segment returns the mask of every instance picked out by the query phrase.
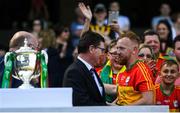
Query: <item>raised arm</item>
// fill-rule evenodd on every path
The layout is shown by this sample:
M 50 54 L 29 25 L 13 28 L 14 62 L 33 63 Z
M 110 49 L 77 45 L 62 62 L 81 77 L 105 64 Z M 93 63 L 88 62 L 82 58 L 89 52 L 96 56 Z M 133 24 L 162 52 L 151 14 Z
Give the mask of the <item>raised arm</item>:
M 82 31 L 80 37 L 81 37 L 83 33 L 89 30 L 90 24 L 92 18 L 92 14 L 91 10 L 89 6 L 86 7 L 84 4 L 85 3 L 80 2 L 82 3 L 79 3 L 79 7 L 81 11 L 85 17 L 86 18 L 83 30 Z
M 122 33 L 123 35 L 123 32 L 122 32 L 118 23 L 114 23 L 110 25 L 112 31 L 116 32 L 119 36 L 120 37 Z

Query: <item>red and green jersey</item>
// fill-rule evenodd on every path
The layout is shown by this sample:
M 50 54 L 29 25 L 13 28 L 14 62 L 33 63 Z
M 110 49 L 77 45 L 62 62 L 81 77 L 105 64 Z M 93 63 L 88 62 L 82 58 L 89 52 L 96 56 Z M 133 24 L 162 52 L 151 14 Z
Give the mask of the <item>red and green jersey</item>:
M 168 95 L 164 93 L 163 94 L 163 90 L 160 84 L 158 84 L 155 86 L 156 92 L 156 104 L 159 105 L 169 105 L 170 112 L 180 112 L 180 86 L 175 86 L 172 90 L 170 94 Z
M 142 93 L 140 92 L 144 92 L 152 90 L 154 91 L 154 87 L 151 76 L 152 76 L 152 73 L 147 65 L 141 61 L 137 61 L 131 68 L 132 69 L 127 70 L 124 72 L 119 74 L 117 78 L 118 90 L 118 99 L 117 104 L 120 105 L 128 105 L 135 102 L 141 98 L 142 98 Z

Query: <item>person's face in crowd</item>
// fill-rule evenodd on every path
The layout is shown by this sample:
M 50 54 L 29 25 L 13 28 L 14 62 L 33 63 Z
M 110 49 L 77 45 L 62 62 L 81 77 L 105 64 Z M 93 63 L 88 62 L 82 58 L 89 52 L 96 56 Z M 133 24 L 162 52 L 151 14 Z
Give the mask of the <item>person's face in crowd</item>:
M 105 11 L 100 12 L 94 13 L 94 15 L 97 21 L 101 22 L 104 21 L 107 14 Z
M 62 32 L 60 37 L 64 39 L 62 40 L 68 40 L 70 35 L 69 29 L 67 28 L 65 28 Z
M 162 4 L 161 7 L 160 11 L 162 15 L 167 16 L 169 16 L 171 10 L 169 5 L 167 4 Z
M 167 40 L 169 32 L 167 26 L 164 24 L 162 23 L 158 25 L 157 28 L 157 32 L 159 35 L 161 40 Z
M 1 49 L 0 50 L 0 57 L 5 55 L 6 53 L 6 51 Z
M 157 35 L 148 35 L 144 37 L 145 39 L 144 43 L 145 45 L 149 45 L 153 50 L 153 51 L 155 54 L 159 53 L 160 49 L 160 42 Z
M 180 41 L 177 41 L 175 44 L 174 52 L 177 60 L 178 60 L 179 63 L 180 61 Z
M 114 48 L 113 46 L 108 53 L 108 59 L 110 60 L 111 64 L 114 69 L 120 70 L 122 66 L 120 65 L 119 65 L 118 61 L 118 57 L 117 48 L 115 44 Z
M 119 11 L 120 9 L 120 7 L 118 3 L 117 2 L 113 2 L 112 4 L 111 2 L 110 9 L 112 11 Z
M 144 48 L 146 47 L 142 48 L 139 50 L 138 57 L 140 60 L 148 61 L 152 60 L 152 56 L 151 52 L 149 48 Z
M 133 44 L 132 45 L 131 40 L 127 38 L 121 38 L 123 39 L 119 39 L 117 43 L 117 52 L 119 56 L 118 61 L 119 64 L 122 65 L 127 65 L 128 62 L 130 58 L 133 51 L 133 46 L 132 48 Z
M 95 48 L 95 52 L 94 50 L 93 55 L 95 60 L 94 61 L 95 67 L 99 67 L 105 64 L 106 60 L 106 56 L 105 49 L 106 51 L 104 42 L 100 42 L 100 45 L 96 47 Z
M 33 30 L 34 32 L 38 32 L 38 34 L 41 30 L 41 24 L 40 20 L 35 20 L 33 23 Z
M 178 74 L 178 69 L 177 65 L 174 64 L 170 66 L 166 64 L 164 64 L 161 69 L 160 73 L 160 77 L 163 83 L 168 84 L 173 84 L 178 76 L 179 72 Z

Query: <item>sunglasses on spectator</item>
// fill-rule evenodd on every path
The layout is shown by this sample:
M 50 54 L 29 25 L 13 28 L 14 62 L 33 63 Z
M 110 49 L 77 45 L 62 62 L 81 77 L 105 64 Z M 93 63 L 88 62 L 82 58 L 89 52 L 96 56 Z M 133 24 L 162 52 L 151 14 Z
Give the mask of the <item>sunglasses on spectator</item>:
M 148 54 L 147 55 L 143 54 L 140 54 L 137 56 L 141 58 L 146 56 L 146 58 L 152 58 L 152 55 Z

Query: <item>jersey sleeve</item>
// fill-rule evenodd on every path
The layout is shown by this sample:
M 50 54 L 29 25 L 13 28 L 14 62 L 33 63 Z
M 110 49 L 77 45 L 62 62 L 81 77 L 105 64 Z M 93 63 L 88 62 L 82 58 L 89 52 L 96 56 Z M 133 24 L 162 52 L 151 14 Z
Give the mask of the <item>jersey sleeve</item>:
M 154 90 L 154 87 L 153 82 L 151 77 L 152 75 L 152 73 L 148 67 L 148 66 L 141 62 L 138 63 L 138 68 L 136 74 L 136 80 L 135 87 L 137 91 L 145 92 L 150 90 Z

